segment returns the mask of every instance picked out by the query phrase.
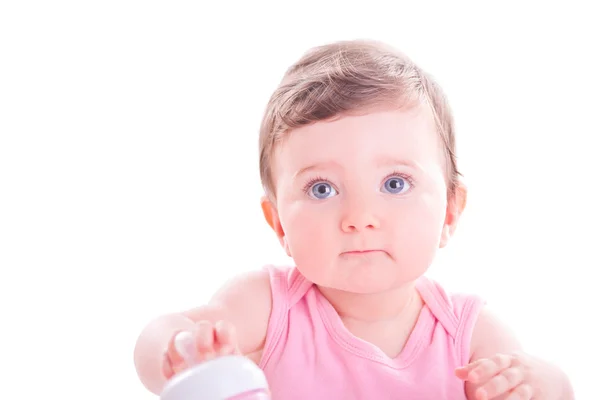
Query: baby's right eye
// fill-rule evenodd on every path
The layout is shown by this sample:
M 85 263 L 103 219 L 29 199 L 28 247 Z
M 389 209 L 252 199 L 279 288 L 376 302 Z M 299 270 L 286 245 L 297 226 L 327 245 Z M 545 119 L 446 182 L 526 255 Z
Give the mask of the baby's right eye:
M 337 192 L 333 186 L 326 182 L 317 182 L 310 187 L 309 191 L 309 195 L 317 199 L 324 199 L 335 196 Z

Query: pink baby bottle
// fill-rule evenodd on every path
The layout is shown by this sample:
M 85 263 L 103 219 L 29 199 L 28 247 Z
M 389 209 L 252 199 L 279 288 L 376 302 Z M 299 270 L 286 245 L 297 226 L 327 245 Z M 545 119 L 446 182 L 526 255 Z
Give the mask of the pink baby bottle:
M 246 357 L 236 355 L 222 356 L 209 361 L 195 363 L 187 349 L 190 345 L 185 343 L 190 341 L 192 336 L 185 332 L 177 336 L 177 350 L 191 367 L 173 376 L 166 384 L 160 396 L 160 400 L 271 400 L 266 378 L 263 372 L 256 364 Z

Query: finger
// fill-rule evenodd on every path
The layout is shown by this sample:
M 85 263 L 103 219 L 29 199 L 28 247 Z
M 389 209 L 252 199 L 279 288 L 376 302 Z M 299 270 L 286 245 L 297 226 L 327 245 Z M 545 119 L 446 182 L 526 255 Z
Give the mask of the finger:
M 163 357 L 161 365 L 161 369 L 163 376 L 167 379 L 169 379 L 175 374 L 167 353 L 166 351 L 163 355 Z
M 178 357 L 178 361 L 174 362 L 170 357 L 168 352 L 165 352 L 163 356 L 163 361 L 161 367 L 162 372 L 164 376 L 168 379 L 186 369 L 188 366 L 184 359 L 183 360 L 177 351 L 175 358 Z M 177 347 L 177 345 L 174 346 Z
M 218 321 L 215 325 L 215 338 L 217 346 L 217 350 L 220 355 L 226 355 L 235 354 L 239 353 L 237 346 L 237 341 L 236 334 L 234 326 L 230 323 L 225 321 Z
M 513 390 L 507 398 L 506 400 L 529 400 L 533 399 L 533 389 L 531 385 L 525 384 L 521 384 Z
M 460 375 L 459 377 L 463 377 L 466 379 L 469 373 L 476 368 L 482 365 L 489 364 L 490 358 L 481 358 L 476 360 L 475 360 L 464 366 L 460 367 L 455 370 L 455 374 Z M 495 358 L 491 358 L 493 361 L 494 359 Z M 498 357 L 498 355 L 496 356 L 495 357 Z
M 183 357 L 178 351 L 175 344 L 175 339 L 181 331 L 176 331 L 173 335 L 170 340 L 167 347 L 166 356 L 169 363 L 171 370 L 175 366 L 185 363 Z
M 478 366 L 484 361 L 484 359 L 480 359 L 458 368 L 455 371 L 456 376 L 461 379 L 465 380 L 467 379 L 470 372 L 471 371 Z
M 524 381 L 524 373 L 522 368 L 518 367 L 510 367 L 492 378 L 477 390 L 476 394 L 484 397 L 481 398 L 494 398 L 499 395 L 508 393 Z
M 194 335 L 198 361 L 205 361 L 214 358 L 216 354 L 214 349 L 215 339 L 214 326 L 208 321 L 200 321 L 195 325 Z
M 489 380 L 502 371 L 510 367 L 512 363 L 512 357 L 504 354 L 497 354 L 491 358 L 485 359 L 468 373 L 468 380 L 474 383 L 480 383 Z

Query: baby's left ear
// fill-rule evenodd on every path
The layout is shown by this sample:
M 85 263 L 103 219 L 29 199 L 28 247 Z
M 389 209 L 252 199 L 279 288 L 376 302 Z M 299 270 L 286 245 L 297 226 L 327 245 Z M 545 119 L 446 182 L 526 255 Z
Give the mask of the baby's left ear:
M 461 215 L 465 208 L 467 197 L 467 190 L 466 186 L 463 182 L 459 181 L 456 185 L 454 192 L 448 194 L 448 199 L 446 212 L 446 216 L 439 246 L 441 248 L 445 247 L 454 233 Z

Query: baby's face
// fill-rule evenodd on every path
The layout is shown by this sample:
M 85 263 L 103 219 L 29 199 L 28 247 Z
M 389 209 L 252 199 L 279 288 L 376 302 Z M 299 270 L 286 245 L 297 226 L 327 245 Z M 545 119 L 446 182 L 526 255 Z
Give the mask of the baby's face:
M 431 114 L 422 109 L 379 111 L 361 116 L 348 116 L 332 122 L 321 122 L 294 130 L 279 146 L 274 154 L 273 171 L 277 202 L 276 207 L 287 247 L 297 266 L 306 278 L 321 286 L 360 293 L 370 293 L 383 291 L 413 280 L 422 275 L 430 265 L 439 246 L 446 214 L 447 196 L 443 151 Z

